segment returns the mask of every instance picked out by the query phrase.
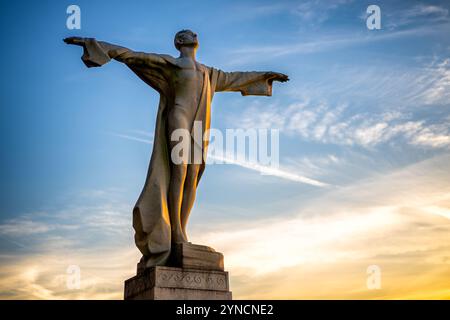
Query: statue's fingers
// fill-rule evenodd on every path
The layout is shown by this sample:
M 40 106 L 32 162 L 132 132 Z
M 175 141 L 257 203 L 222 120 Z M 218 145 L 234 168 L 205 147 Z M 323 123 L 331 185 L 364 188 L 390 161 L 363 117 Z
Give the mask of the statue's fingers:
M 75 44 L 77 43 L 75 38 L 73 37 L 67 37 L 69 38 L 65 38 L 64 41 L 66 44 Z

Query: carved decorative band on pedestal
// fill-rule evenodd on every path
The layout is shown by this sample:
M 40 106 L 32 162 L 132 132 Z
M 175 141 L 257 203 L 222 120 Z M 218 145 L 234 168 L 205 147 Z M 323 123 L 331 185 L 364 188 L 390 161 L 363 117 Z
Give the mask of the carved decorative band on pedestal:
M 187 288 L 192 289 L 215 290 L 228 291 L 227 272 L 214 272 L 180 269 L 180 271 L 158 269 L 156 272 L 157 283 L 159 287 Z
M 143 273 L 125 281 L 125 299 L 231 299 L 231 292 L 229 292 L 229 288 L 228 273 L 223 271 L 186 269 L 167 267 L 155 267 L 146 269 Z

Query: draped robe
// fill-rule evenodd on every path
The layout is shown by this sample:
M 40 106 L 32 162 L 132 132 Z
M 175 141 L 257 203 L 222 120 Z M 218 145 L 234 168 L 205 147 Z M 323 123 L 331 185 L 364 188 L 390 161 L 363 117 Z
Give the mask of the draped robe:
M 147 267 L 166 264 L 171 251 L 171 224 L 168 209 L 168 194 L 170 179 L 170 154 L 167 127 L 168 112 L 173 105 L 175 98 L 173 75 L 180 66 L 178 59 L 168 55 L 140 52 L 136 52 L 129 49 L 90 38 L 86 40 L 82 59 L 87 67 L 99 67 L 113 59 L 124 63 L 143 81 L 158 92 L 160 96 L 156 122 L 152 155 L 145 183 L 142 191 L 133 210 L 133 227 L 135 231 L 135 241 L 136 245 L 143 255 Z M 196 67 L 203 73 L 203 84 L 198 86 L 200 97 L 197 102 L 193 101 L 190 106 L 192 110 L 188 120 L 192 124 L 191 131 L 195 120 L 202 122 L 202 137 L 210 126 L 210 116 L 211 102 L 215 92 L 226 91 L 239 91 L 243 95 L 258 95 L 271 96 L 273 75 L 266 72 L 225 72 L 196 62 Z M 206 151 L 208 144 L 208 137 L 204 137 L 201 147 L 203 151 L 202 161 L 197 180 L 197 185 L 205 168 Z

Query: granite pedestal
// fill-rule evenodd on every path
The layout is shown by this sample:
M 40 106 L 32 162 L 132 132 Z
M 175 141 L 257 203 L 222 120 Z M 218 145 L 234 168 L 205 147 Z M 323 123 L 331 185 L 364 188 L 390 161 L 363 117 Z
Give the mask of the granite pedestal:
M 211 248 L 206 246 L 196 245 L 188 243 L 173 245 L 171 256 L 169 260 L 168 266 L 146 267 L 144 260 L 138 264 L 137 275 L 125 281 L 125 287 L 124 296 L 125 300 L 231 300 L 232 294 L 229 290 L 229 283 L 228 272 L 224 271 L 223 255 Z

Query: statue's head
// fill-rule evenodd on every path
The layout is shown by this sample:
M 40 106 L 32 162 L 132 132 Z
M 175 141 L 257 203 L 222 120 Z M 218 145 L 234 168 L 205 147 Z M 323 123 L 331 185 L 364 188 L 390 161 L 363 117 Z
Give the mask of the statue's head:
M 190 30 L 182 30 L 178 32 L 177 32 L 174 39 L 174 45 L 179 51 L 181 47 L 185 46 L 197 48 L 199 44 L 197 38 L 197 34 Z

